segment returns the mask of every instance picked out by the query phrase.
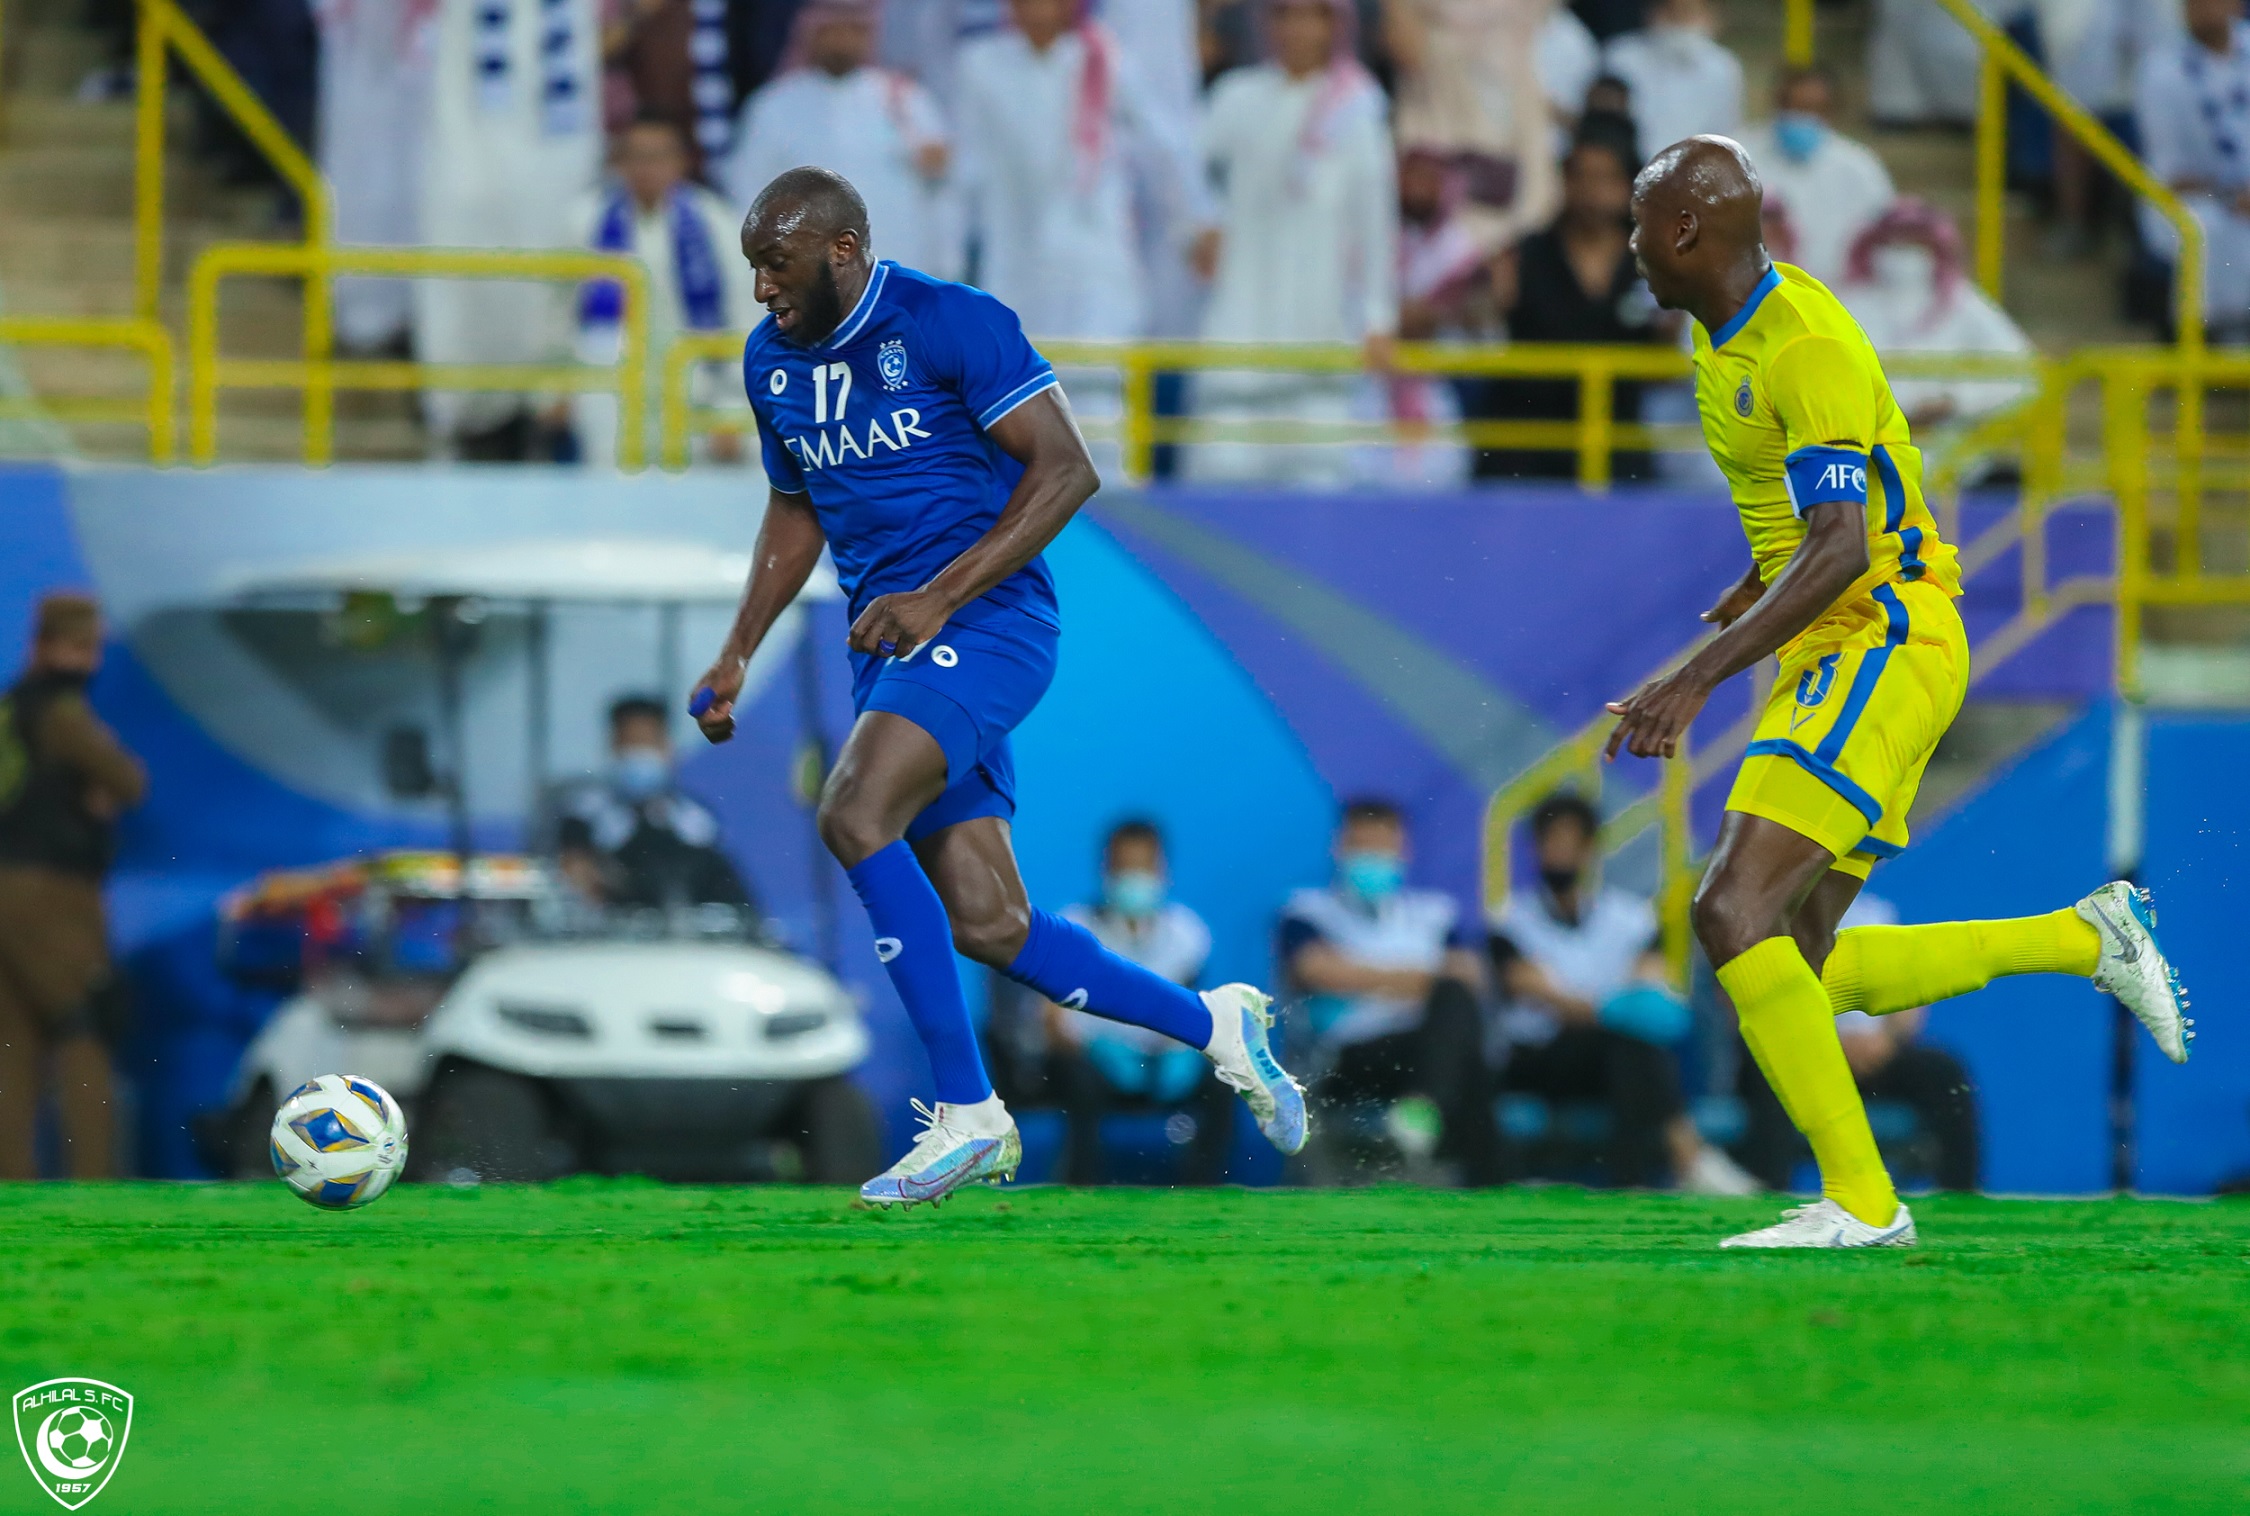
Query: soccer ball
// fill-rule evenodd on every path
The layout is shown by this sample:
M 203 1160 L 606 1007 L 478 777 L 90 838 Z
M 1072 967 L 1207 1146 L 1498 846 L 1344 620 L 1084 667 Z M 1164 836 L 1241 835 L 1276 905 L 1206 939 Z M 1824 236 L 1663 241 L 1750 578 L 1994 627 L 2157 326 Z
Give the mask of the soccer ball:
M 362 1207 L 382 1195 L 398 1177 L 407 1158 L 408 1144 L 403 1112 L 391 1094 L 362 1075 L 321 1075 L 294 1090 L 276 1112 L 271 1129 L 271 1157 L 276 1173 L 304 1200 L 323 1209 L 340 1210 Z
M 67 1407 L 52 1418 L 44 1434 L 51 1462 L 77 1473 L 89 1473 L 99 1468 L 111 1451 L 113 1435 L 107 1419 L 97 1411 L 86 1407 Z

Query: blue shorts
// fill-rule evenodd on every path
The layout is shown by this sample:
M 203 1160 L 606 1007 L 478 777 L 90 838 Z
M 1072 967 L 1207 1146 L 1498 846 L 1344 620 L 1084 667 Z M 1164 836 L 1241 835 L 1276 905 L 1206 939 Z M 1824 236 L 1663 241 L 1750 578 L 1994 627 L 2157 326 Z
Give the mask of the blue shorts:
M 1037 705 L 1054 678 L 1059 631 L 1028 616 L 1008 612 L 948 623 L 933 640 L 905 659 L 853 654 L 855 711 L 885 711 L 907 719 L 931 735 L 945 752 L 948 788 L 908 826 L 907 840 L 917 841 L 947 827 L 985 816 L 1012 818 L 1015 808 L 1015 779 L 1008 735 Z

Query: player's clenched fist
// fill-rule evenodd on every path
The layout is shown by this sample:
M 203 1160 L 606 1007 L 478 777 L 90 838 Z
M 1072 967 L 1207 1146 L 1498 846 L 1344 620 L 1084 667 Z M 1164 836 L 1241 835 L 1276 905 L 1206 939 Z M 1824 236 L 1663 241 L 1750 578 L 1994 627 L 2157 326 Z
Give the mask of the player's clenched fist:
M 849 645 L 853 651 L 903 659 L 939 634 L 951 614 L 951 608 L 925 590 L 883 595 L 870 602 L 850 630 Z
M 1652 680 L 1624 701 L 1609 703 L 1606 708 L 1621 717 L 1606 746 L 1605 759 L 1613 760 L 1621 748 L 1638 757 L 1675 757 L 1680 740 L 1709 696 L 1709 690 L 1685 668 Z
M 728 741 L 735 733 L 734 704 L 741 691 L 745 674 L 745 661 L 724 655 L 698 682 L 689 700 L 688 709 L 707 741 L 716 744 Z

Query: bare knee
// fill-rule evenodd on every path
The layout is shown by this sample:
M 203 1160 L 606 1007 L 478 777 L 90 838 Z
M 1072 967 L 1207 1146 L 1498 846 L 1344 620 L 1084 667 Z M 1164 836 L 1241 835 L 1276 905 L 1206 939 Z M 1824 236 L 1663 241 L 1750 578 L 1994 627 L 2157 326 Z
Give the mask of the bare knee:
M 1691 921 L 1697 938 L 1713 966 L 1723 966 L 1765 939 L 1784 934 L 1784 924 L 1769 910 L 1730 887 L 1722 874 L 1707 875 L 1692 902 Z
M 1030 916 L 1028 903 L 1002 901 L 971 911 L 960 911 L 949 905 L 955 950 L 964 957 L 997 969 L 1005 969 L 1021 955 L 1029 934 Z
M 844 867 L 851 868 L 898 840 L 902 834 L 883 812 L 883 808 L 870 802 L 854 785 L 832 786 L 822 798 L 815 820 L 822 842 Z

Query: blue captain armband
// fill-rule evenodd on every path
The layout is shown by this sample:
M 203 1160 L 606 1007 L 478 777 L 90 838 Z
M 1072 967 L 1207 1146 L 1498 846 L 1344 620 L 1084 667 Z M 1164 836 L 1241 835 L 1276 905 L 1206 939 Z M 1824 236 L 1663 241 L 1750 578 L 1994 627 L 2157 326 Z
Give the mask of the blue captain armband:
M 1864 507 L 1867 501 L 1869 457 L 1866 453 L 1838 447 L 1812 446 L 1797 450 L 1785 459 L 1785 476 L 1792 512 L 1801 519 L 1813 505 L 1833 501 L 1847 501 Z

